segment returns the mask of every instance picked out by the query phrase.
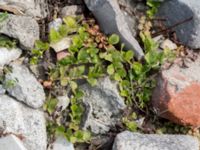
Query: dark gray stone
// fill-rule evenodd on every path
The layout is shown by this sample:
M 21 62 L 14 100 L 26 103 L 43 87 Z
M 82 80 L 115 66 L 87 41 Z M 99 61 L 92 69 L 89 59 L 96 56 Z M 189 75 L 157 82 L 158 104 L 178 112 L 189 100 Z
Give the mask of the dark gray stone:
M 117 122 L 121 119 L 121 110 L 125 108 L 124 100 L 123 99 L 119 94 L 117 88 L 117 84 L 109 79 L 109 77 L 107 77 L 99 80 L 97 85 L 93 87 L 92 87 L 88 84 L 82 85 L 81 88 L 85 93 L 85 95 L 83 98 L 83 103 L 84 103 L 86 107 L 86 111 L 83 120 L 83 129 L 90 129 L 93 133 L 98 134 L 103 134 L 107 132 L 112 128 L 114 127 Z
M 166 24 L 168 27 L 176 24 L 186 20 L 192 17 L 194 18 L 192 19 L 187 21 L 175 27 L 174 29 L 180 41 L 181 42 L 186 45 L 190 47 L 195 49 L 200 48 L 200 10 L 200 5 L 199 0 L 169 0 L 164 2 L 163 2 L 161 6 L 157 15 L 160 17 L 167 19 Z
M 199 150 L 199 143 L 197 138 L 191 136 L 185 135 L 166 135 L 146 134 L 134 133 L 127 131 L 121 132 L 123 133 L 118 134 L 115 140 L 112 150 Z
M 122 43 L 125 43 L 126 49 L 130 49 L 134 50 L 135 54 L 138 59 L 140 59 L 144 56 L 143 51 L 136 39 L 134 37 L 124 15 L 120 9 L 119 4 L 117 0 L 84 0 L 87 6 L 92 12 L 96 18 L 100 26 L 102 31 L 106 34 L 110 34 L 115 33 L 119 35 Z

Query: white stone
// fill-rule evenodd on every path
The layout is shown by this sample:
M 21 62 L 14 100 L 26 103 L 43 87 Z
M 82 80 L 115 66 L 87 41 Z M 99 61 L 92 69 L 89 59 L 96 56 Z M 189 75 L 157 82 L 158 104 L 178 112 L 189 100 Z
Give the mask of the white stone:
M 56 51 L 54 52 L 59 52 L 65 50 L 69 48 L 71 44 L 71 38 L 67 37 L 64 38 L 59 41 L 55 43 L 52 43 L 50 46 Z
M 0 48 L 0 68 L 4 66 L 5 65 L 9 64 L 10 62 L 19 58 L 22 52 L 22 50 L 18 48 L 6 49 L 8 48 Z
M 162 49 L 168 49 L 173 50 L 177 49 L 177 45 L 170 40 L 168 39 L 167 39 L 163 41 L 160 46 Z
M 27 150 L 24 146 L 22 142 L 21 143 L 20 139 L 13 135 L 8 135 L 8 136 L 0 138 L 0 150 Z
M 45 122 L 44 113 L 38 110 L 36 110 L 32 109 L 10 97 L 5 95 L 1 95 L 0 98 L 0 126 L 2 128 L 8 132 L 12 132 L 12 133 L 21 135 L 24 137 L 23 141 L 22 141 L 25 147 L 29 150 L 45 150 L 46 148 L 47 142 L 46 127 Z
M 66 109 L 68 106 L 70 102 L 70 100 L 67 94 L 63 96 L 59 96 L 57 97 L 58 101 L 57 107 L 59 108 L 62 107 L 62 110 Z
M 51 150 L 74 150 L 74 147 L 72 143 L 68 142 L 66 138 L 59 136 L 59 138 L 58 136 L 53 144 L 52 143 L 53 149 Z

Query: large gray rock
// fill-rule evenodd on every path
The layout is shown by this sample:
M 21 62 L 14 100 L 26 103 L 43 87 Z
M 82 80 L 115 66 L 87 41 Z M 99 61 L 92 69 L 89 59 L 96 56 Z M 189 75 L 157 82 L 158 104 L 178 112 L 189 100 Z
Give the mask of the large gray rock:
M 39 39 L 39 26 L 37 22 L 32 18 L 30 17 L 13 15 L 9 15 L 7 19 L 0 23 L 0 33 L 16 39 L 19 40 L 21 47 L 21 48 L 29 50 L 31 50 L 34 46 L 35 41 Z
M 17 12 L 21 12 L 22 16 L 24 13 L 25 15 L 34 17 L 39 18 L 44 18 L 46 17 L 48 13 L 48 9 L 47 0 L 1 0 L 0 3 L 1 7 L 3 8 L 7 8 L 7 10 L 15 10 L 15 9 L 19 11 Z
M 186 22 L 182 23 L 174 28 L 179 39 L 182 43 L 190 47 L 195 49 L 200 48 L 200 16 L 199 14 L 200 4 L 198 0 L 168 0 L 163 3 L 159 9 L 158 16 L 167 19 L 166 24 L 167 26 L 171 26 L 181 22 L 187 20 Z M 194 18 L 190 19 L 188 19 L 192 17 Z
M 101 28 L 106 34 L 110 34 L 115 33 L 119 35 L 120 35 L 121 41 L 121 42 L 125 43 L 126 49 L 133 49 L 135 52 L 137 58 L 140 59 L 144 56 L 143 51 L 139 44 L 132 34 L 131 31 L 130 27 L 129 27 L 125 17 L 121 10 L 117 1 L 118 0 L 84 0 L 87 6 L 92 12 L 96 18 Z
M 112 128 L 114 127 L 116 123 L 120 120 L 121 114 L 121 110 L 125 108 L 124 100 L 120 96 L 118 92 L 116 83 L 111 81 L 108 76 L 99 80 L 97 86 L 91 87 L 90 85 L 86 84 L 82 86 L 81 87 L 85 93 L 85 96 L 83 97 L 83 101 L 86 107 L 85 118 L 84 116 L 83 123 L 83 129 L 90 129 L 93 133 L 98 134 L 103 134 L 107 132 Z
M 45 94 L 42 86 L 36 79 L 33 74 L 31 74 L 29 70 L 25 66 L 14 63 L 12 65 L 11 63 L 12 69 L 13 70 L 5 75 L 5 80 L 4 84 L 9 94 L 17 99 L 17 100 L 21 101 L 29 106 L 33 108 L 38 108 L 42 106 L 45 100 Z M 10 84 L 8 83 L 12 83 L 12 85 Z
M 22 142 L 21 143 L 20 139 L 13 135 L 8 135 L 8 136 L 0 138 L 0 150 L 27 150 L 24 146 Z
M 7 64 L 11 63 L 10 62 L 19 58 L 22 52 L 22 50 L 17 48 L 10 49 L 4 48 L 0 48 L 0 68 Z
M 144 134 L 134 133 L 127 131 L 126 131 L 117 135 L 113 146 L 113 150 L 199 150 L 199 144 L 198 139 L 191 136 L 183 135 L 164 135 Z
M 47 141 L 46 132 L 45 120 L 43 112 L 36 110 L 32 109 L 21 103 L 12 98 L 5 95 L 1 95 L 3 96 L 0 96 L 0 123 L 3 122 L 3 126 L 1 123 L 0 128 L 2 128 L 7 132 L 11 132 L 18 135 L 22 135 L 24 138 L 22 141 L 25 147 L 29 150 L 45 150 L 46 148 Z

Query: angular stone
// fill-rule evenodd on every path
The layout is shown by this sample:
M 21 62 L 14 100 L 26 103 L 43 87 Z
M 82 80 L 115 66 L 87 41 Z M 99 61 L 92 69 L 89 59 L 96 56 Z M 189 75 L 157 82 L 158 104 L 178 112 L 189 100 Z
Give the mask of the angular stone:
M 163 70 L 162 70 L 160 75 L 159 75 L 157 83 L 157 87 L 155 89 L 153 94 L 152 101 L 154 106 L 158 112 L 159 115 L 176 123 L 186 125 L 190 125 L 195 127 L 199 127 L 200 125 L 200 112 L 199 114 L 200 106 L 200 57 L 199 57 L 193 62 L 187 63 L 187 67 L 181 67 L 177 64 L 173 64 L 169 69 Z
M 166 135 L 146 134 L 134 133 L 127 131 L 121 132 L 123 133 L 118 134 L 115 140 L 112 150 L 199 150 L 199 144 L 198 139 L 191 136 L 185 135 Z
M 93 133 L 98 134 L 103 134 L 107 132 L 112 128 L 114 127 L 116 123 L 120 120 L 121 116 L 121 110 L 125 108 L 124 100 L 123 99 L 119 94 L 117 88 L 117 84 L 109 79 L 109 77 L 107 77 L 99 80 L 97 85 L 93 87 L 87 84 L 81 86 L 81 89 L 85 92 L 85 96 L 83 98 L 83 103 L 85 104 L 86 112 L 83 119 L 83 129 L 90 129 Z
M 12 98 L 5 95 L 1 95 L 3 96 L 0 96 L 0 122 L 3 122 L 0 127 L 4 129 L 7 132 L 11 132 L 14 134 L 20 135 L 24 137 L 22 141 L 25 147 L 29 150 L 45 150 L 46 148 L 47 143 L 46 130 L 45 122 L 44 113 L 38 110 L 36 110 L 32 109 L 21 103 Z M 0 148 L 1 150 L 1 145 Z
M 72 5 L 68 6 L 64 6 L 66 7 L 62 8 L 61 13 L 62 17 L 70 16 L 74 16 L 81 15 L 82 14 L 84 9 L 82 5 Z
M 19 58 L 22 52 L 22 50 L 18 48 L 6 49 L 8 48 L 0 48 L 0 68 L 4 66 L 5 65 L 9 64 L 10 62 Z
M 59 136 L 61 137 L 57 137 L 55 141 L 52 145 L 53 149 L 52 147 L 52 150 L 74 150 L 74 147 L 72 143 L 68 142 L 66 138 Z
M 28 50 L 31 50 L 34 46 L 35 41 L 39 39 L 39 26 L 37 22 L 32 18 L 31 17 L 12 15 L 10 14 L 8 18 L 1 23 L 0 24 L 0 33 L 16 39 L 19 40 L 21 48 Z
M 200 48 L 200 16 L 199 14 L 200 4 L 198 0 L 169 0 L 162 3 L 162 4 L 157 15 L 162 18 L 165 18 L 166 20 L 166 25 L 169 26 L 167 27 L 172 26 L 183 21 L 186 21 L 172 29 L 175 30 L 178 38 L 182 43 L 194 49 Z
M 21 143 L 20 139 L 13 135 L 8 135 L 8 136 L 0 138 L 0 150 L 27 150 L 24 146 L 22 142 Z
M 96 18 L 100 26 L 102 31 L 107 34 L 110 34 L 115 33 L 119 35 L 121 39 L 121 42 L 124 43 L 126 47 L 124 48 L 129 49 L 133 49 L 135 52 L 136 57 L 139 59 L 141 59 L 144 55 L 143 51 L 139 44 L 132 34 L 124 15 L 120 9 L 119 4 L 117 1 L 118 0 L 84 0 L 87 6 L 92 12 Z
M 48 12 L 48 8 L 47 1 L 45 0 L 1 0 L 0 3 L 0 7 L 2 8 L 11 8 L 9 9 L 8 10 L 8 11 L 12 9 L 13 10 L 17 10 L 21 12 L 21 15 L 24 14 L 28 16 L 34 17 L 37 18 L 44 18 L 46 17 Z M 7 11 L 5 9 L 3 10 Z
M 56 43 L 52 43 L 50 46 L 56 51 L 54 52 L 59 52 L 65 50 L 69 48 L 71 44 L 71 38 L 67 37 L 64 38 Z
M 10 95 L 14 97 L 18 100 L 21 101 L 29 106 L 33 108 L 38 108 L 42 106 L 45 100 L 45 94 L 42 86 L 36 79 L 33 74 L 31 74 L 29 70 L 25 66 L 14 63 L 10 66 L 12 66 L 12 72 L 6 74 L 5 79 L 4 86 L 5 84 L 6 89 Z M 10 82 L 13 82 L 13 85 L 10 86 L 6 85 Z

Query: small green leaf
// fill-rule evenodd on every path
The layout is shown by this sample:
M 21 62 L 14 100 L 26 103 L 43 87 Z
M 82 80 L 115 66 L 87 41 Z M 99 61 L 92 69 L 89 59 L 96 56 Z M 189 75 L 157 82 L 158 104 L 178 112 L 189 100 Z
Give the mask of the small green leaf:
M 50 38 L 50 43 L 55 43 L 59 41 L 60 39 L 61 41 L 62 36 L 58 33 L 60 32 L 57 32 L 53 27 L 50 31 L 50 36 L 49 34 Z
M 93 78 L 88 78 L 87 80 L 88 82 L 91 86 L 95 86 L 97 83 L 97 79 Z
M 66 25 L 70 28 L 76 28 L 77 26 L 76 20 L 72 17 L 70 16 L 68 16 L 63 19 L 63 20 Z
M 110 45 L 111 44 L 114 45 L 119 43 L 119 39 L 120 40 L 118 35 L 117 34 L 113 34 L 109 37 L 108 41 Z
M 130 50 L 126 52 L 124 57 L 125 61 L 130 62 L 131 59 L 133 59 L 134 54 L 132 50 Z
M 109 75 L 113 75 L 115 71 L 114 68 L 113 64 L 109 65 L 107 68 L 107 72 Z
M 143 68 L 142 64 L 138 62 L 134 62 L 134 64 L 132 66 L 134 71 L 138 76 L 141 72 L 142 74 Z

